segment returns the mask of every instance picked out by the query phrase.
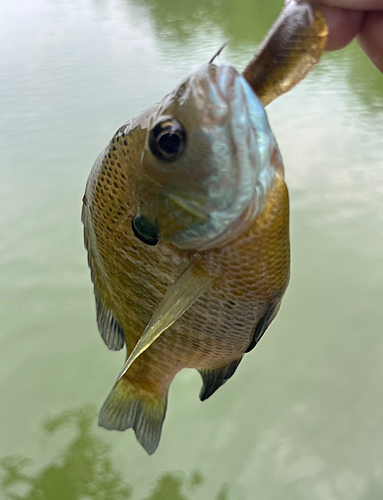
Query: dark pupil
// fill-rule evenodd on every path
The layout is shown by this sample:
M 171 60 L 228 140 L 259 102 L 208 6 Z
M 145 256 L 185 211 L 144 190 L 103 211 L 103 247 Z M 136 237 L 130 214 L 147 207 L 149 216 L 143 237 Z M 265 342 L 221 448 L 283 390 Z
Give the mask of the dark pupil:
M 176 134 L 172 133 L 164 133 L 160 138 L 158 144 L 159 146 L 167 155 L 172 156 L 178 153 L 178 151 L 181 145 L 181 141 L 180 137 Z
M 166 117 L 156 124 L 155 124 L 149 135 L 149 147 L 152 154 L 163 163 L 172 163 L 184 152 L 187 138 L 186 133 L 182 125 L 174 117 Z

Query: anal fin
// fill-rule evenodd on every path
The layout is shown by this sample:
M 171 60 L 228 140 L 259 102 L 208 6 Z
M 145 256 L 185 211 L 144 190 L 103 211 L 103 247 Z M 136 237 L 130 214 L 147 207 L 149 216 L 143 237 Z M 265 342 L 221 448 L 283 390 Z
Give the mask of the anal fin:
M 266 311 L 257 324 L 255 328 L 253 337 L 249 346 L 245 352 L 247 353 L 254 349 L 273 320 L 275 318 L 280 306 L 280 302 L 276 303 L 278 304 L 274 303 L 269 304 Z
M 199 370 L 203 381 L 203 385 L 200 392 L 199 396 L 202 401 L 206 400 L 234 374 L 238 366 L 242 359 L 242 357 L 238 359 L 223 367 L 213 369 Z
M 103 427 L 109 430 L 114 430 L 123 431 L 129 428 L 133 428 L 137 439 L 149 455 L 153 454 L 158 446 L 161 434 L 163 421 L 165 416 L 167 403 L 167 394 L 163 397 L 158 397 L 146 395 L 134 388 L 129 381 L 123 378 L 116 383 L 100 410 L 98 424 Z

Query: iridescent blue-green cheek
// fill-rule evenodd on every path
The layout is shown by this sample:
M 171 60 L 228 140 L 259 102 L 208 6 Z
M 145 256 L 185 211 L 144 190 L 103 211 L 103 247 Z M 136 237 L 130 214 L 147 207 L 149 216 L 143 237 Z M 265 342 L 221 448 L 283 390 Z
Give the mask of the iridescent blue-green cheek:
M 142 176 L 138 198 L 137 226 L 148 229 L 148 235 L 155 241 L 157 237 L 175 245 L 179 248 L 202 250 L 225 244 L 245 230 L 263 209 L 269 190 L 274 185 L 275 171 L 273 160 L 278 151 L 264 108 L 244 78 L 230 64 L 216 65 L 206 65 L 182 83 L 158 105 L 151 118 L 148 140 L 142 158 Z

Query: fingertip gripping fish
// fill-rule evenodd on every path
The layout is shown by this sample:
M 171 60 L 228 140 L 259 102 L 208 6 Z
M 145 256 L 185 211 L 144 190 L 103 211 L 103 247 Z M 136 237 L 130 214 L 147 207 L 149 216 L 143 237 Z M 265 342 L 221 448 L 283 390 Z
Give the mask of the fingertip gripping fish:
M 229 64 L 216 65 L 209 63 L 187 78 L 163 99 L 120 127 L 94 164 L 86 185 L 82 215 L 85 243 L 95 293 L 98 327 L 105 343 L 112 351 L 127 347 L 127 360 L 99 414 L 99 424 L 107 429 L 124 430 L 132 426 L 138 440 L 150 455 L 157 448 L 165 415 L 169 386 L 177 372 L 186 367 L 198 369 L 202 377 L 201 400 L 207 399 L 233 375 L 245 353 L 253 349 L 277 314 L 289 279 L 289 204 L 281 156 L 263 107 L 302 80 L 318 60 L 325 44 L 327 29 L 323 18 L 313 3 L 303 0 L 287 1 L 284 9 L 255 56 L 241 75 Z

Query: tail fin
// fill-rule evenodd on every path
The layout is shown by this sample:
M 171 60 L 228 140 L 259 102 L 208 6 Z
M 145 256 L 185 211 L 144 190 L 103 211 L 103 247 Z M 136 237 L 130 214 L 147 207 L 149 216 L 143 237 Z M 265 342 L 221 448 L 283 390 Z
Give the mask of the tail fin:
M 123 378 L 116 383 L 100 410 L 98 424 L 106 429 L 123 431 L 129 428 L 133 428 L 137 439 L 149 455 L 153 454 L 157 447 L 160 439 L 163 421 L 165 416 L 167 403 L 167 394 L 163 397 L 159 399 L 149 395 L 144 395 L 140 392 L 124 378 Z

